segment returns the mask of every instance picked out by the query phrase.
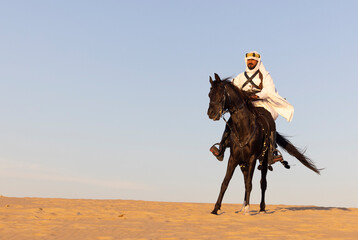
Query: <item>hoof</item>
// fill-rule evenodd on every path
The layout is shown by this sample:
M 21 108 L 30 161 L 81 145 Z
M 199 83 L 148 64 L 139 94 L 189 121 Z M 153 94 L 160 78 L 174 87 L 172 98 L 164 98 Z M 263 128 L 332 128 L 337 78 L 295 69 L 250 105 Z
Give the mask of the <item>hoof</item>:
M 225 154 L 220 154 L 220 153 L 219 149 L 214 145 L 216 145 L 219 143 L 215 144 L 210 148 L 210 150 L 217 159 L 219 161 L 223 161 L 224 155 Z
M 260 209 L 259 214 L 266 214 L 266 210 L 261 210 Z
M 211 214 L 216 215 L 218 215 L 217 211 L 213 210 L 211 213 Z
M 290 166 L 287 161 L 282 161 L 281 163 L 283 164 L 286 169 L 290 169 Z
M 218 155 L 220 156 L 216 156 L 217 160 L 219 161 L 223 161 L 224 157 L 223 155 Z
M 218 215 L 218 213 L 217 213 L 220 209 L 220 207 L 216 207 L 215 205 L 215 207 L 211 213 L 211 214 Z
M 248 205 L 244 207 L 244 215 L 247 215 L 245 216 L 250 215 L 250 206 Z
M 273 167 L 272 166 L 268 166 L 268 170 L 273 171 Z

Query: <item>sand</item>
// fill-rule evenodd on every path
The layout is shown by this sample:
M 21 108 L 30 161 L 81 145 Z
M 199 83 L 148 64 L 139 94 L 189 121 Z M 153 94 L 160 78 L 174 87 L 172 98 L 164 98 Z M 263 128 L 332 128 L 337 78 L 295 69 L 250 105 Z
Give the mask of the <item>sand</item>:
M 345 208 L 305 206 L 267 205 L 267 214 L 258 214 L 259 205 L 251 205 L 250 215 L 246 216 L 238 211 L 242 205 L 236 204 L 223 204 L 219 215 L 209 214 L 215 204 L 191 203 L 177 203 L 119 200 L 54 199 L 48 198 L 20 198 L 0 197 L 0 239 L 8 240 L 17 239 L 74 239 L 78 240 L 87 239 L 109 240 L 116 239 L 236 239 L 358 239 L 358 208 Z

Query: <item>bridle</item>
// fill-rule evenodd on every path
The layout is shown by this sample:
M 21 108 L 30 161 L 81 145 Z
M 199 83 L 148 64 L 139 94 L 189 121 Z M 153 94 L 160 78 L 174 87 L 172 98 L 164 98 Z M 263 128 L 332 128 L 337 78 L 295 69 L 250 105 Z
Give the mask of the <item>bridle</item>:
M 224 85 L 224 87 L 223 98 L 219 101 L 211 101 L 211 103 L 216 104 L 221 104 L 221 116 L 222 118 L 225 113 L 229 112 L 229 110 L 227 107 L 225 110 L 226 96 L 228 96 L 229 104 L 230 107 L 231 99 L 229 92 L 229 91 L 226 90 L 226 85 Z M 236 109 L 241 109 L 246 105 L 245 101 L 242 101 L 239 106 L 235 107 L 231 112 L 234 113 L 238 110 Z
M 250 142 L 254 135 L 257 129 L 258 124 L 257 123 L 257 116 L 255 116 L 254 128 L 249 137 L 244 142 L 240 142 L 240 140 L 239 136 L 237 136 L 235 132 L 230 125 L 226 119 L 225 120 L 224 114 L 231 111 L 227 108 L 228 109 L 225 109 L 226 97 L 227 94 L 228 98 L 228 99 L 231 103 L 231 98 L 229 93 L 230 92 L 226 90 L 226 85 L 224 85 L 224 89 L 223 98 L 221 99 L 222 100 L 217 102 L 213 101 L 212 103 L 216 104 L 220 104 L 222 105 L 221 112 L 221 116 L 230 130 L 235 136 L 237 138 L 233 138 L 237 144 L 240 148 L 243 148 Z M 240 105 L 233 109 L 232 108 L 231 114 L 232 114 L 241 109 L 246 105 L 246 103 L 243 99 L 240 104 Z M 229 106 L 231 105 L 230 103 Z

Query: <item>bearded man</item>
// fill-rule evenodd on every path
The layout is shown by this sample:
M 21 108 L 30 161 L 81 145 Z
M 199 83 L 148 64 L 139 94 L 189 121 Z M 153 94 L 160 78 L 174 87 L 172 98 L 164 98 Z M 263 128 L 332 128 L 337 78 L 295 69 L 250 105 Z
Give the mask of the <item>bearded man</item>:
M 289 122 L 293 119 L 294 108 L 288 101 L 280 96 L 276 90 L 274 83 L 269 73 L 265 68 L 261 60 L 261 55 L 255 51 L 246 54 L 245 58 L 246 68 L 245 72 L 241 73 L 232 80 L 233 84 L 243 91 L 247 92 L 252 100 L 254 106 L 256 107 L 258 114 L 262 116 L 268 123 L 270 130 L 270 139 L 273 147 L 270 151 L 273 156 L 269 156 L 270 161 L 269 162 L 270 165 L 277 161 L 283 161 L 282 156 L 276 148 L 276 129 L 274 120 L 276 120 L 279 114 Z M 213 145 L 210 150 L 219 161 L 223 161 L 225 148 L 227 147 L 227 140 L 230 133 L 230 127 L 226 126 L 223 136 L 218 149 Z M 228 124 L 231 124 L 230 118 Z

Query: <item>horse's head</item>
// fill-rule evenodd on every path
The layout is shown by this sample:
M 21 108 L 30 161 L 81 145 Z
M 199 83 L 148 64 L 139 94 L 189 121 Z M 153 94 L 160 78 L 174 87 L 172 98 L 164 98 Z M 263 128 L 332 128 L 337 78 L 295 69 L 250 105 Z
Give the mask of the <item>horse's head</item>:
M 215 81 L 212 80 L 211 75 L 210 78 L 211 88 L 209 94 L 210 101 L 209 106 L 207 113 L 210 119 L 214 120 L 215 121 L 220 119 L 223 113 L 226 109 L 226 95 L 225 82 L 221 80 L 219 76 L 215 73 Z
M 250 109 L 254 112 L 254 107 L 251 102 L 248 95 L 232 84 L 228 77 L 222 80 L 221 80 L 219 76 L 215 73 L 215 78 L 214 82 L 210 76 L 211 88 L 209 94 L 210 102 L 207 114 L 208 114 L 209 118 L 215 121 L 220 119 L 220 118 L 225 111 L 229 111 L 231 114 L 245 107 Z

